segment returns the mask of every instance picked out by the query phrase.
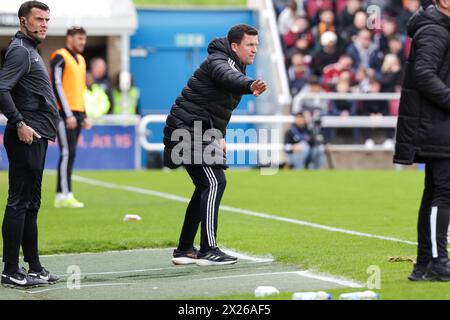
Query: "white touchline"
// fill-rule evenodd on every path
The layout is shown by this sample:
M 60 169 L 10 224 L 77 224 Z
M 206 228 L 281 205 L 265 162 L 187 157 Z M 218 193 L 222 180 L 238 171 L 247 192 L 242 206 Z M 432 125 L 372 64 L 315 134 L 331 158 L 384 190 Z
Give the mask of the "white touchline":
M 199 279 L 198 281 L 203 281 L 216 280 L 237 278 L 256 277 L 270 276 L 283 275 L 296 275 L 308 278 L 325 282 L 329 282 L 341 285 L 345 287 L 352 288 L 363 288 L 362 285 L 353 281 L 343 279 L 339 279 L 334 277 L 314 274 L 309 271 L 292 271 L 288 272 L 277 272 L 267 273 L 247 274 L 235 275 L 219 277 L 215 277 Z
M 377 239 L 417 246 L 416 242 L 404 240 L 398 238 L 375 235 L 355 231 L 332 227 L 295 219 L 277 216 L 264 213 L 260 213 L 248 210 L 226 206 L 220 206 L 220 209 L 224 211 L 232 212 L 264 219 L 272 220 L 284 222 L 320 229 L 332 232 L 347 234 L 356 236 Z M 189 203 L 190 199 L 183 197 L 147 189 L 104 182 L 79 176 L 73 176 L 72 179 L 79 182 L 111 189 L 125 190 L 126 191 L 148 195 L 175 201 L 185 203 Z
M 230 249 L 224 248 L 222 251 L 239 259 L 251 261 L 257 263 L 267 263 L 274 262 L 274 258 L 254 257 L 250 256 L 246 254 L 234 251 Z
M 325 275 L 321 275 L 315 274 L 310 271 L 299 271 L 301 272 L 297 272 L 297 274 L 303 277 L 305 277 L 322 281 L 325 281 L 339 284 L 346 287 L 355 288 L 362 288 L 365 287 L 353 281 L 347 280 L 346 280 L 342 278 L 341 279 L 330 276 Z

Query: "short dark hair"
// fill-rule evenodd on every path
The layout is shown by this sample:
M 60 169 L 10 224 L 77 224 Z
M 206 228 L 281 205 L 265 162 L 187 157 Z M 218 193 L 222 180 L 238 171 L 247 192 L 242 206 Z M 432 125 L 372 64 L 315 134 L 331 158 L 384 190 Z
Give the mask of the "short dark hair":
M 18 13 L 18 17 L 20 18 L 24 17 L 28 17 L 31 12 L 33 8 L 37 8 L 42 10 L 45 11 L 50 11 L 50 8 L 45 4 L 41 2 L 37 1 L 26 1 L 28 2 L 24 2 L 19 9 Z
M 87 34 L 86 30 L 82 27 L 78 26 L 73 26 L 67 30 L 66 36 L 73 36 L 78 34 L 82 35 L 86 35 Z
M 227 37 L 231 45 L 231 43 L 233 43 L 240 44 L 245 34 L 254 36 L 258 35 L 258 31 L 254 28 L 248 25 L 244 24 L 234 25 L 228 32 L 228 37 Z

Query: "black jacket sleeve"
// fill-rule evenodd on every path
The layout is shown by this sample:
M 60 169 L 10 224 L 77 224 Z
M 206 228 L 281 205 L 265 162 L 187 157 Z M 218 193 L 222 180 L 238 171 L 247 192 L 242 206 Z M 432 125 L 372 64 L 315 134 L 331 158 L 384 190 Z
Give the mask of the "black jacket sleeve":
M 294 135 L 291 129 L 288 129 L 285 134 L 284 141 L 285 152 L 290 153 L 294 152 L 293 151 L 293 146 L 299 142 L 294 140 Z
M 31 66 L 30 61 L 29 53 L 26 48 L 18 46 L 10 49 L 6 54 L 4 64 L 0 71 L 0 109 L 12 125 L 24 120 L 13 100 L 10 92 L 20 80 L 22 76 L 29 72 L 30 66 Z
M 210 56 L 210 74 L 213 81 L 219 84 L 224 87 L 232 93 L 237 95 L 250 94 L 252 93 L 250 89 L 251 85 L 255 80 L 252 79 L 231 66 L 226 55 L 216 54 Z
M 51 70 L 52 70 L 51 74 L 53 90 L 58 103 L 61 108 L 60 113 L 63 119 L 66 119 L 73 116 L 73 114 L 67 100 L 63 87 L 63 76 L 65 65 L 65 61 L 63 57 L 58 54 L 50 61 Z
M 428 99 L 441 108 L 450 113 L 450 89 L 438 76 L 442 65 L 450 46 L 450 41 L 445 33 L 446 37 L 442 33 L 443 28 L 438 26 L 430 26 L 418 34 L 414 40 L 415 60 L 415 69 L 417 85 L 418 90 Z

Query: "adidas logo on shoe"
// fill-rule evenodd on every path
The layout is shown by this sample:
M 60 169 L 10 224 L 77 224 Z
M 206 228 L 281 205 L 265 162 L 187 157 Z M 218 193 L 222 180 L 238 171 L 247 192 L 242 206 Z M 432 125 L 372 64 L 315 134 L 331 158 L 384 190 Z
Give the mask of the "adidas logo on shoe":
M 197 265 L 202 266 L 225 265 L 229 265 L 237 263 L 237 258 L 229 255 L 223 252 L 218 248 L 216 247 L 212 247 L 214 248 L 211 248 L 207 251 L 203 253 L 201 251 L 198 255 L 198 259 L 196 262 Z

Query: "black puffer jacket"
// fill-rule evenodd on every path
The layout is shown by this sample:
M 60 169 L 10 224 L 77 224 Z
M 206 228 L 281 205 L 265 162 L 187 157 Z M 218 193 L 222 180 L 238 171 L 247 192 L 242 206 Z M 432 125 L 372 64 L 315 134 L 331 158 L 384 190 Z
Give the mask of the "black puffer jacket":
M 424 162 L 427 158 L 450 158 L 450 18 L 443 14 L 434 6 L 430 6 L 425 10 L 421 9 L 408 21 L 408 33 L 413 39 L 412 50 L 407 63 L 402 91 L 397 129 L 396 146 L 394 158 L 395 163 L 408 165 L 414 163 Z
M 172 169 L 187 164 L 205 165 L 226 168 L 226 157 L 219 144 L 220 136 L 225 137 L 226 129 L 233 111 L 238 105 L 243 94 L 252 94 L 250 88 L 254 80 L 245 75 L 245 67 L 240 64 L 239 60 L 231 49 L 229 42 L 226 37 L 212 41 L 209 45 L 207 58 L 194 73 L 173 106 L 167 119 L 164 131 L 164 165 Z M 214 150 L 213 154 L 220 160 L 212 163 L 202 158 L 206 148 Z M 201 139 L 198 133 L 204 134 L 209 128 L 217 138 Z M 202 131 L 196 130 L 196 136 L 197 148 L 194 144 L 194 122 L 201 123 Z M 178 129 L 182 129 L 183 139 L 176 138 L 173 132 Z M 181 147 L 185 150 L 190 149 L 190 154 L 178 152 Z M 182 139 L 183 143 L 178 144 Z

